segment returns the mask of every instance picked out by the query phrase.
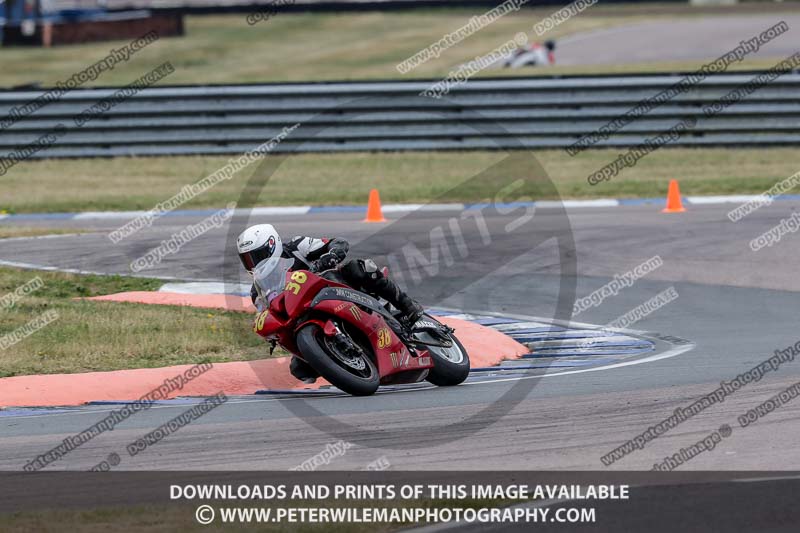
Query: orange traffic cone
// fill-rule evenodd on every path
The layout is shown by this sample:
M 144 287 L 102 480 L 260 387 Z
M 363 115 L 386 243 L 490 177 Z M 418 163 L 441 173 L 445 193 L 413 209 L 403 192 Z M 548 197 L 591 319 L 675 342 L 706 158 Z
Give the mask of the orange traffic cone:
M 666 206 L 662 211 L 662 213 L 672 213 L 685 212 L 686 210 L 683 206 L 679 189 L 678 180 L 672 179 L 669 183 Z
M 377 189 L 372 189 L 369 194 L 368 204 L 366 218 L 362 221 L 368 223 L 387 222 L 382 213 L 381 204 L 379 194 Z

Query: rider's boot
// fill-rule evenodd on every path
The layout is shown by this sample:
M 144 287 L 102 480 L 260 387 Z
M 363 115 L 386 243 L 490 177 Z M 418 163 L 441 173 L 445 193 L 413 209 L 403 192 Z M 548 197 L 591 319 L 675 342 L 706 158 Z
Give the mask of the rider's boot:
M 394 305 L 402 312 L 401 321 L 405 327 L 410 328 L 424 315 L 424 308 L 417 302 L 405 293 L 400 291 L 401 295 L 400 300 Z
M 290 373 L 299 380 L 307 384 L 312 384 L 316 382 L 316 378 L 320 376 L 311 366 L 297 357 L 293 357 L 290 363 Z
M 388 301 L 398 309 L 401 313 L 400 320 L 404 327 L 410 328 L 421 318 L 424 313 L 424 308 L 391 280 L 378 273 L 379 278 L 375 279 L 373 287 L 368 287 L 374 293 Z

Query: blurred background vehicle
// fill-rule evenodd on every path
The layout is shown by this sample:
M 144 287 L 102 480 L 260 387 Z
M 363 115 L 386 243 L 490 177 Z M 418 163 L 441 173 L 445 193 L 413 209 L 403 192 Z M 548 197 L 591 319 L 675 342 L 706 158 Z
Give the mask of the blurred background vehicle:
M 542 43 L 533 43 L 520 47 L 512 54 L 503 60 L 503 66 L 509 68 L 518 68 L 526 66 L 549 66 L 555 64 L 555 41 L 549 40 Z

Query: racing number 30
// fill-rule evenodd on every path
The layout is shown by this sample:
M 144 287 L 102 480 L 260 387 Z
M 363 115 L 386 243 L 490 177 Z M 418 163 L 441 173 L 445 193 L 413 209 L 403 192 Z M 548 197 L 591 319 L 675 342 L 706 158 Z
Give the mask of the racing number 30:
M 290 291 L 295 295 L 298 295 L 301 288 L 301 285 L 307 281 L 307 277 L 306 273 L 301 271 L 291 273 L 293 274 L 290 277 L 291 281 L 286 284 L 285 290 Z

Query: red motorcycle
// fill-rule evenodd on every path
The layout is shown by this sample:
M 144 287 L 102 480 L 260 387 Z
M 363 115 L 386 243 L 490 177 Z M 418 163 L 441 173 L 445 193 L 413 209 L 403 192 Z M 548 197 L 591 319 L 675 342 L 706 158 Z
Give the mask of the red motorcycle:
M 294 260 L 279 258 L 262 261 L 254 270 L 255 286 L 262 302 L 267 303 L 267 308 L 258 313 L 253 331 L 272 342 L 273 347 L 278 344 L 307 363 L 334 386 L 353 395 L 371 395 L 382 385 L 420 382 L 424 380 L 439 386 L 456 386 L 466 379 L 470 370 L 468 354 L 463 346 L 453 334 L 454 330 L 426 314 L 410 329 L 402 326 L 389 305 L 346 285 L 334 269 L 319 274 L 306 270 L 290 270 Z

